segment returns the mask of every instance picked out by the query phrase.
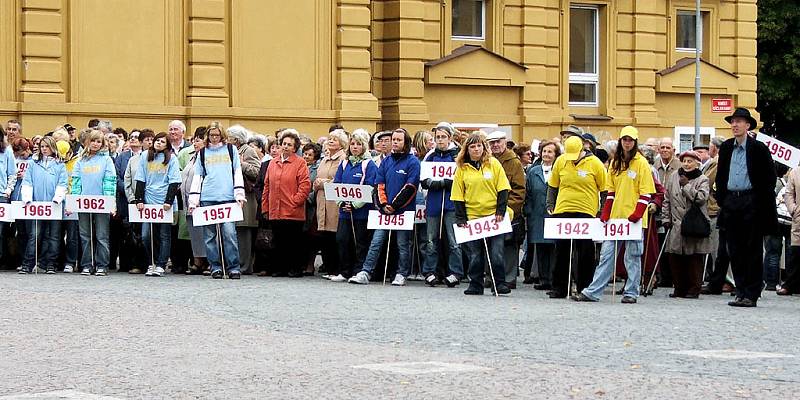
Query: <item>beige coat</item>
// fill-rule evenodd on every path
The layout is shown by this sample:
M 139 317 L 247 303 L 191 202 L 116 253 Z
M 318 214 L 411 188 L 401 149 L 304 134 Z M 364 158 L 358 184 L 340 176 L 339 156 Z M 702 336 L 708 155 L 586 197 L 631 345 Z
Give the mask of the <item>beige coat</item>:
M 787 210 L 792 217 L 791 234 L 791 245 L 796 246 L 800 245 L 800 207 L 797 206 L 800 204 L 800 168 L 795 168 L 788 174 L 786 190 L 784 195 L 784 199 Z
M 313 189 L 315 194 L 318 231 L 336 232 L 338 227 L 339 209 L 335 201 L 326 201 L 324 193 L 324 182 L 332 182 L 341 163 L 346 158 L 345 151 L 341 150 L 333 155 L 324 157 L 320 162 L 317 171 L 317 180 L 313 184 Z
M 666 184 L 666 192 L 662 212 L 662 222 L 672 222 L 672 228 L 666 240 L 665 252 L 675 254 L 689 255 L 696 254 L 707 254 L 711 252 L 711 242 L 710 237 L 704 238 L 697 238 L 685 237 L 681 235 L 681 224 L 684 217 L 690 208 L 692 199 L 699 206 L 704 216 L 708 219 L 708 211 L 707 206 L 709 195 L 709 180 L 705 175 L 701 175 L 681 187 L 679 183 L 680 175 L 676 172 L 670 175 Z
M 260 161 L 256 152 L 251 146 L 244 144 L 238 147 L 243 178 L 252 182 L 257 180 L 260 169 Z M 257 214 L 258 202 L 258 194 L 253 191 L 246 193 L 246 202 L 243 208 L 243 212 L 244 220 L 237 223 L 236 226 L 251 227 L 258 227 L 258 218 Z

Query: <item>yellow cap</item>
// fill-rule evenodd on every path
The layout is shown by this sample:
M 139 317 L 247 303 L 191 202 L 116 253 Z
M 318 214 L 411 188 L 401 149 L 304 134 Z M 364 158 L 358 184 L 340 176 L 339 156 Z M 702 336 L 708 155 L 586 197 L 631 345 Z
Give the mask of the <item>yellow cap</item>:
M 577 136 L 570 136 L 565 142 L 565 153 L 561 156 L 569 161 L 573 161 L 578 159 L 583 148 L 583 141 L 581 137 Z
M 57 149 L 61 157 L 62 158 L 66 158 L 67 154 L 70 150 L 70 146 L 67 142 L 62 140 L 57 142 Z
M 638 130 L 634 127 L 629 125 L 622 128 L 619 135 L 620 138 L 627 136 L 635 140 L 639 140 L 639 135 Z

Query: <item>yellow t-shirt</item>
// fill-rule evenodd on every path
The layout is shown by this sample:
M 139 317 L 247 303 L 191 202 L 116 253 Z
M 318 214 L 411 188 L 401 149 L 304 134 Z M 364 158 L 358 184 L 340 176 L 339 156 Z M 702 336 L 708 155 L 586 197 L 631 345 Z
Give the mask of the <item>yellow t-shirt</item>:
M 614 192 L 615 196 L 610 216 L 613 219 L 627 219 L 633 212 L 639 199 L 639 195 L 656 193 L 655 187 L 651 169 L 647 161 L 641 154 L 637 153 L 633 160 L 632 159 L 627 170 L 615 175 L 610 169 L 608 175 L 608 180 L 606 189 L 609 193 Z M 642 218 L 642 227 L 647 228 L 648 212 L 646 208 Z
M 451 200 L 465 202 L 468 220 L 494 215 L 497 207 L 497 192 L 504 190 L 511 190 L 510 184 L 500 162 L 492 156 L 488 162 L 481 165 L 480 171 L 468 163 L 456 169 L 451 192 Z M 508 219 L 513 219 L 513 211 L 507 207 L 506 211 Z
M 599 208 L 599 192 L 606 189 L 606 170 L 601 161 L 595 156 L 591 155 L 580 160 L 577 165 L 572 161 L 568 161 L 561 156 L 555 161 L 548 185 L 559 189 L 554 213 L 573 212 L 582 213 L 595 216 Z

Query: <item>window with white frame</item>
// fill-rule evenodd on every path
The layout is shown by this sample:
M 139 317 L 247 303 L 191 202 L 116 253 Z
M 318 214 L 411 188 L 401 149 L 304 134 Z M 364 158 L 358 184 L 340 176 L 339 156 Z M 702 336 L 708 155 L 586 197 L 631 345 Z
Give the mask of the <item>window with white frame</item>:
M 590 6 L 571 6 L 569 20 L 570 25 L 569 38 L 569 101 L 570 105 L 587 106 L 598 106 L 599 78 L 599 8 Z
M 696 30 L 696 11 L 692 10 L 678 10 L 676 13 L 676 51 L 683 52 L 695 52 L 696 41 L 698 36 Z M 703 38 L 704 32 L 706 28 L 705 24 L 708 17 L 708 12 L 701 10 L 701 31 L 699 37 Z M 701 54 L 703 50 L 703 39 L 699 44 Z
M 486 1 L 482 0 L 453 0 L 452 5 L 452 35 L 454 39 L 469 40 L 485 40 Z
M 712 138 L 715 137 L 715 127 L 700 127 L 700 137 L 701 143 L 697 144 L 694 143 L 695 129 L 693 126 L 676 126 L 674 129 L 674 145 L 676 153 L 679 154 L 688 150 L 692 150 L 694 146 L 700 144 L 709 145 Z

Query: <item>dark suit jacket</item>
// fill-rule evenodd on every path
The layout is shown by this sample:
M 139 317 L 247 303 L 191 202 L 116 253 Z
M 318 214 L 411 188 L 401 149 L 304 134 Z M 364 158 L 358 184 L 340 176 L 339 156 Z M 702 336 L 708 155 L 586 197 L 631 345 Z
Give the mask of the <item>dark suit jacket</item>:
M 755 197 L 753 207 L 755 208 L 757 225 L 753 227 L 759 229 L 762 234 L 768 234 L 777 232 L 777 215 L 775 203 L 775 196 L 776 174 L 771 155 L 766 145 L 749 136 L 747 136 L 747 153 L 746 160 L 749 177 Z M 716 190 L 716 199 L 721 209 L 718 224 L 723 230 L 727 224 L 727 216 L 723 215 L 726 201 L 729 193 L 727 186 L 730 170 L 730 166 L 735 137 L 727 140 L 720 146 L 717 171 L 715 182 Z

